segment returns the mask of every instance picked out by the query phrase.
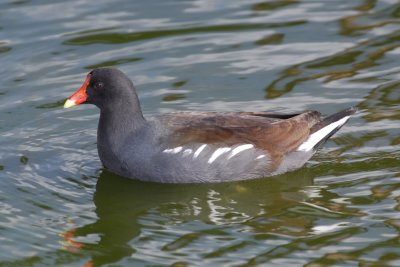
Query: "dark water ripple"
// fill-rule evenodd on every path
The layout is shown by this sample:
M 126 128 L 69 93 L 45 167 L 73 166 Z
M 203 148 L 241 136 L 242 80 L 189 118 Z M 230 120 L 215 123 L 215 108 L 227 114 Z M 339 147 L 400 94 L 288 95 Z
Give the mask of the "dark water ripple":
M 0 266 L 281 266 L 400 266 L 399 240 L 400 226 L 400 169 L 399 90 L 400 4 L 397 0 L 317 1 L 288 0 L 276 1 L 146 1 L 97 1 L 95 5 L 83 0 L 60 2 L 7 1 L 0 3 L 0 58 L 2 65 L 0 76 Z M 349 106 L 356 106 L 360 112 L 301 170 L 277 177 L 244 182 L 212 185 L 161 185 L 131 181 L 114 175 L 101 168 L 96 149 L 97 110 L 86 106 L 66 111 L 61 108 L 65 98 L 78 87 L 89 69 L 104 66 L 116 66 L 124 70 L 137 84 L 145 115 L 180 110 L 272 110 L 290 112 L 316 108 L 326 115 Z

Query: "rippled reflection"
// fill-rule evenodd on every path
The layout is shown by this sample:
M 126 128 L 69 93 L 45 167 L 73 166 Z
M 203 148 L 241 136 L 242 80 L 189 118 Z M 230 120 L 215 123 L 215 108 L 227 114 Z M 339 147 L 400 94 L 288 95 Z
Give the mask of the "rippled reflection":
M 138 182 L 119 177 L 104 171 L 100 176 L 96 186 L 96 191 L 94 195 L 95 211 L 98 218 L 94 223 L 73 229 L 62 234 L 66 242 L 66 249 L 74 251 L 84 250 L 88 252 L 94 250 L 91 261 L 94 266 L 99 266 L 106 263 L 116 262 L 128 256 L 135 257 L 135 253 L 144 252 L 150 256 L 154 253 L 160 254 L 159 250 L 167 253 L 188 250 L 192 247 L 196 250 L 196 246 L 204 242 L 208 244 L 204 249 L 207 258 L 213 258 L 229 252 L 235 248 L 226 247 L 223 237 L 225 236 L 235 243 L 242 238 L 233 233 L 241 225 L 248 225 L 247 237 L 267 233 L 273 236 L 285 235 L 293 237 L 307 235 L 313 230 L 308 227 L 313 224 L 313 218 L 303 215 L 312 214 L 316 216 L 325 214 L 336 217 L 336 213 L 315 205 L 297 204 L 308 200 L 307 191 L 298 190 L 312 184 L 312 180 L 304 172 L 267 180 L 259 180 L 242 183 L 237 183 L 214 185 L 166 185 Z M 299 214 L 297 219 L 285 220 L 286 216 L 281 213 L 289 209 L 289 216 Z M 194 231 L 184 230 L 186 225 L 195 227 Z M 242 247 L 248 248 L 255 245 L 250 242 Z M 100 239 L 93 244 L 93 237 Z M 182 253 L 190 258 L 190 254 Z
M 93 5 L 84 0 L 59 2 L 5 1 L 0 3 L 0 59 L 3 67 L 0 73 L 0 266 L 138 266 L 158 265 L 185 266 L 332 266 L 399 266 L 398 238 L 400 229 L 400 133 L 399 126 L 400 84 L 399 49 L 400 5 L 397 0 L 314 1 L 298 0 L 266 1 L 205 0 L 185 1 L 98 1 Z M 238 110 L 296 112 L 312 108 L 328 114 L 355 105 L 359 113 L 301 170 L 274 178 L 214 185 L 164 185 L 143 183 L 118 177 L 102 170 L 95 145 L 98 109 L 86 106 L 67 111 L 60 109 L 66 97 L 80 86 L 89 69 L 107 66 L 121 67 L 132 79 L 137 87 L 145 115 L 181 110 L 204 110 L 227 111 Z

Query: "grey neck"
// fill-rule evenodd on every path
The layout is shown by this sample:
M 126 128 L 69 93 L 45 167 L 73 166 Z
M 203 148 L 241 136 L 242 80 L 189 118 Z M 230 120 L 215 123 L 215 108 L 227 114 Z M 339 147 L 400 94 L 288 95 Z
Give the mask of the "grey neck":
M 117 154 L 117 151 L 125 144 L 125 140 L 131 136 L 145 125 L 146 122 L 141 111 L 139 102 L 137 98 L 126 98 L 118 100 L 118 103 L 108 103 L 110 104 L 102 107 L 101 108 L 98 130 L 98 147 L 104 152 L 109 152 L 113 154 Z

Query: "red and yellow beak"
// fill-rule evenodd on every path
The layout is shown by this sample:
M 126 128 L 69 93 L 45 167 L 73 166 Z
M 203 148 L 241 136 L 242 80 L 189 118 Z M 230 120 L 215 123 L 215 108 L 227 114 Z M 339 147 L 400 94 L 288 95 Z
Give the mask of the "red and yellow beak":
M 88 74 L 86 79 L 81 88 L 77 90 L 74 94 L 67 99 L 64 105 L 64 108 L 69 108 L 76 105 L 80 104 L 86 101 L 87 99 L 86 89 L 90 82 L 90 74 Z

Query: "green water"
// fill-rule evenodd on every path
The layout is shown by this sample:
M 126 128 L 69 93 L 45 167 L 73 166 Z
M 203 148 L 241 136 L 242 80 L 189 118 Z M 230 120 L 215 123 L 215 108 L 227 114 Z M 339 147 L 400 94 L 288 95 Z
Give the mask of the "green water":
M 207 0 L 185 1 L 92 1 L 1 1 L 0 7 L 0 266 L 309 266 L 400 266 L 400 3 L 396 0 L 335 0 L 217 1 Z M 102 169 L 96 150 L 97 109 L 92 106 L 82 106 L 69 110 L 62 109 L 63 101 L 82 84 L 88 71 L 99 66 L 116 66 L 128 74 L 137 86 L 144 113 L 148 115 L 180 110 L 259 111 L 297 112 L 313 108 L 327 114 L 355 105 L 360 111 L 303 169 L 280 176 L 237 183 L 198 185 L 166 185 L 139 182 L 116 176 Z

